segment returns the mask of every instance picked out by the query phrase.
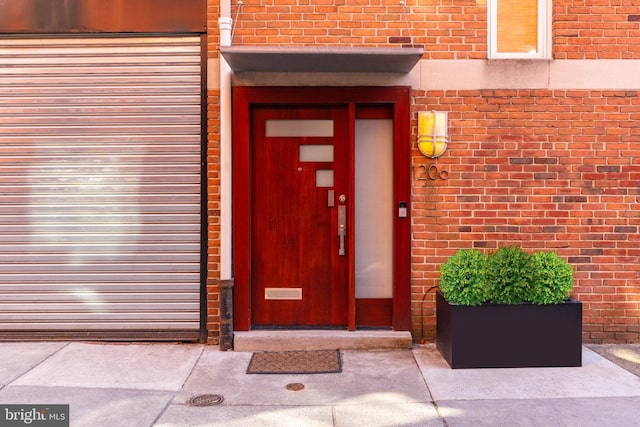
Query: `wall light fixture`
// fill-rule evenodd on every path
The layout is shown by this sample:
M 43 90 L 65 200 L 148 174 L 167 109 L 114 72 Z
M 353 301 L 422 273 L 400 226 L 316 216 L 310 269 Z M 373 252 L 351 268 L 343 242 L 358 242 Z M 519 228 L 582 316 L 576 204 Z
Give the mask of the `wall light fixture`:
M 436 158 L 442 155 L 446 151 L 448 140 L 448 112 L 436 111 L 420 111 L 418 114 L 418 138 L 417 142 L 419 151 L 424 155 L 431 158 Z

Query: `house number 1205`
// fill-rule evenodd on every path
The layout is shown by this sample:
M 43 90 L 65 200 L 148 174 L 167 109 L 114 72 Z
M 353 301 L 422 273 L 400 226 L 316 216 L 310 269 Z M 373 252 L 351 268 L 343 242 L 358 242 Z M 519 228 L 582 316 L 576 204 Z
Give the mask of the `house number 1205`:
M 431 164 L 429 165 L 423 165 L 413 166 L 414 181 L 421 181 L 424 183 L 423 186 L 427 186 L 428 181 L 434 181 L 438 179 L 444 180 L 448 178 L 448 171 L 444 170 L 439 170 L 435 164 Z

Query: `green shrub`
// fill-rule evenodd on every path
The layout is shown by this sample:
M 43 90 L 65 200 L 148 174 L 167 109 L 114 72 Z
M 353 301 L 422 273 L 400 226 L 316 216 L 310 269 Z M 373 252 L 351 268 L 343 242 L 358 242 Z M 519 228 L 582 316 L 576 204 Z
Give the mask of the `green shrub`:
M 465 305 L 477 305 L 487 302 L 506 304 L 515 304 L 529 302 L 536 304 L 557 304 L 567 299 L 573 287 L 573 267 L 554 252 L 540 251 L 530 255 L 519 247 L 502 247 L 486 256 L 476 249 L 460 249 L 441 266 L 440 288 L 446 299 L 452 304 Z
M 525 251 L 518 247 L 508 247 L 502 247 L 488 256 L 485 268 L 485 276 L 489 290 L 489 300 L 495 303 L 508 304 L 515 304 L 531 300 L 531 287 L 529 281 L 529 256 Z
M 557 304 L 567 299 L 573 287 L 573 267 L 560 257 L 554 252 L 549 252 L 539 251 L 530 256 L 529 280 L 531 287 L 530 302 L 537 304 Z
M 484 271 L 484 266 L 486 262 L 486 256 L 478 250 L 472 249 L 463 249 L 458 251 L 443 264 L 441 266 L 440 288 L 445 298 L 452 304 L 467 305 L 478 305 L 487 301 L 487 289 Z

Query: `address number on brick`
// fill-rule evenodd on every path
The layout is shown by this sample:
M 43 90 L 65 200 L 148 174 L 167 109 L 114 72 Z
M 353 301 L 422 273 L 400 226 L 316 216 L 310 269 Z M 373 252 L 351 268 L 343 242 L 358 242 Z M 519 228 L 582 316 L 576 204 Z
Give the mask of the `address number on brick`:
M 448 178 L 449 173 L 445 170 L 440 170 L 434 163 L 429 165 L 423 165 L 413 166 L 413 176 L 415 182 L 423 182 L 423 186 L 427 186 L 428 182 L 438 180 L 438 179 L 445 180 Z

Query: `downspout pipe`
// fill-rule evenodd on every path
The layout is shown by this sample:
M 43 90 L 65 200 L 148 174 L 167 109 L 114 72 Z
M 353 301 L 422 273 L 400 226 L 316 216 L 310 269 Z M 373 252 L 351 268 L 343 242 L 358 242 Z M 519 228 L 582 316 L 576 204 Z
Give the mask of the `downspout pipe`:
M 233 290 L 232 249 L 232 123 L 231 70 L 221 53 L 219 57 L 220 71 L 220 82 L 219 86 L 220 94 L 220 208 L 220 272 L 219 291 L 220 335 L 219 342 L 220 350 L 224 351 L 233 350 Z M 232 24 L 230 0 L 220 0 L 220 16 L 218 20 L 220 35 L 220 46 L 231 46 Z

